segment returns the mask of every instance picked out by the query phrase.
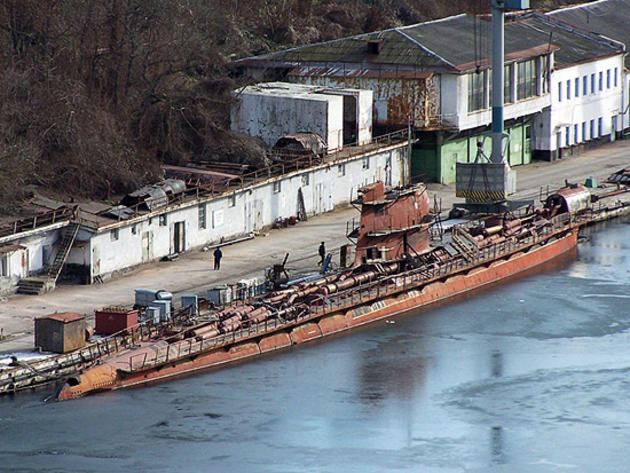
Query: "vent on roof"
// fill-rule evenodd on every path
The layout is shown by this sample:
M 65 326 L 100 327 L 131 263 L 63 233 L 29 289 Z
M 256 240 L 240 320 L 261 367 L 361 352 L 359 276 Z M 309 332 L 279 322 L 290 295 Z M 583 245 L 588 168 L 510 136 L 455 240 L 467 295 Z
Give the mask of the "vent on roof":
M 367 45 L 367 50 L 368 54 L 375 55 L 379 54 L 381 50 L 383 42 L 383 40 L 368 40 Z

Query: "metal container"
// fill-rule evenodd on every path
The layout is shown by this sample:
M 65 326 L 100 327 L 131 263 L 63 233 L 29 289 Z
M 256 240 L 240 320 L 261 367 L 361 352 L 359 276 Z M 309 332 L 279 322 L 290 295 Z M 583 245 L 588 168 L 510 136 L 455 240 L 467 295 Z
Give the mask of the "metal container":
M 159 309 L 160 313 L 160 321 L 163 322 L 170 320 L 171 314 L 171 301 L 167 300 L 155 300 L 151 302 L 150 307 L 155 307 Z
M 102 335 L 109 335 L 126 330 L 128 332 L 137 327 L 138 323 L 138 310 L 132 310 L 124 308 L 112 307 L 104 308 L 95 312 L 95 333 Z
M 182 309 L 189 308 L 189 315 L 198 315 L 198 296 L 193 294 L 186 294 L 181 296 L 181 305 Z
M 156 307 L 147 307 L 145 312 L 147 320 L 154 324 L 159 324 L 160 322 L 160 308 Z
M 141 289 L 135 289 L 135 303 L 136 307 L 146 307 L 150 306 L 152 301 L 157 300 L 167 300 L 171 301 L 173 296 L 170 292 L 163 290 Z
M 230 303 L 232 300 L 232 288 L 226 285 L 222 285 L 220 286 L 216 286 L 208 290 L 207 296 L 209 301 L 216 305 L 224 305 Z
M 46 351 L 50 351 L 58 353 L 66 353 L 85 346 L 86 319 L 85 315 L 74 313 L 56 313 L 36 318 L 35 321 L 35 347 Z

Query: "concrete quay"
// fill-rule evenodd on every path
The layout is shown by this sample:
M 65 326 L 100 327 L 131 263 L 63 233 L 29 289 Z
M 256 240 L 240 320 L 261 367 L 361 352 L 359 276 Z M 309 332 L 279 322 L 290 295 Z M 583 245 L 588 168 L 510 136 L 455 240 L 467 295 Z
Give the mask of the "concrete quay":
M 165 289 L 173 293 L 177 300 L 181 294 L 191 293 L 204 294 L 210 287 L 262 275 L 265 268 L 282 261 L 286 252 L 290 253 L 287 265 L 290 274 L 317 270 L 317 249 L 321 241 L 325 242 L 328 251 L 335 254 L 339 247 L 348 242 L 346 238 L 347 223 L 359 218 L 358 212 L 353 207 L 346 207 L 310 219 L 289 228 L 270 230 L 263 236 L 224 247 L 221 269 L 214 272 L 211 251 L 192 251 L 181 255 L 174 261 L 153 263 L 141 266 L 121 277 L 91 286 L 71 285 L 60 285 L 53 292 L 37 296 L 15 295 L 0 302 L 0 324 L 4 337 L 0 342 L 0 354 L 33 349 L 33 321 L 35 317 L 56 312 L 71 312 L 86 313 L 89 321 L 93 320 L 93 311 L 105 306 L 133 304 L 135 288 Z M 538 199 L 540 192 L 561 187 L 565 181 L 583 183 L 589 176 L 601 182 L 616 170 L 630 165 L 630 141 L 617 141 L 586 151 L 582 155 L 553 162 L 538 162 L 514 168 L 517 174 L 517 192 L 513 199 Z M 432 204 L 434 195 L 446 215 L 454 203 L 460 201 L 455 195 L 454 185 L 442 185 L 429 182 L 428 187 Z

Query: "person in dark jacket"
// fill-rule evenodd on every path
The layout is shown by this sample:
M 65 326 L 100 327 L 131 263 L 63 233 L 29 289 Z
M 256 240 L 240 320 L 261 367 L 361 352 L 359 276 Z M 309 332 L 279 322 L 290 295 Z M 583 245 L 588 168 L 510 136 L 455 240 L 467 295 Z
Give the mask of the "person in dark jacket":
M 222 256 L 222 252 L 218 246 L 213 253 L 214 257 L 214 270 L 219 270 L 220 268 L 220 263 Z
M 318 252 L 321 258 L 318 264 L 321 265 L 323 265 L 325 259 L 326 253 L 325 245 L 323 241 L 322 241 L 318 249 Z

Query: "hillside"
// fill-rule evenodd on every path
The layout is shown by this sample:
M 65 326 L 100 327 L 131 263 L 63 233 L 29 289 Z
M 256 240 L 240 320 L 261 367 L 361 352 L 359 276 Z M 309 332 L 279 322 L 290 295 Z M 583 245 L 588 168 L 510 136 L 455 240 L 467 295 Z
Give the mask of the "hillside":
M 103 198 L 108 189 L 116 193 L 128 191 L 159 177 L 159 163 L 181 164 L 197 160 L 216 160 L 258 163 L 262 152 L 255 140 L 229 133 L 230 90 L 239 85 L 229 74 L 230 59 L 330 39 L 466 12 L 481 13 L 489 1 L 461 0 L 448 3 L 441 0 L 247 0 L 216 1 L 196 0 L 162 2 L 158 0 L 59 0 L 51 3 L 32 0 L 0 0 L 0 143 L 0 212 L 17 213 L 19 203 L 34 190 L 64 198 L 76 197 Z M 531 0 L 534 7 L 547 9 L 572 2 L 559 0 Z

